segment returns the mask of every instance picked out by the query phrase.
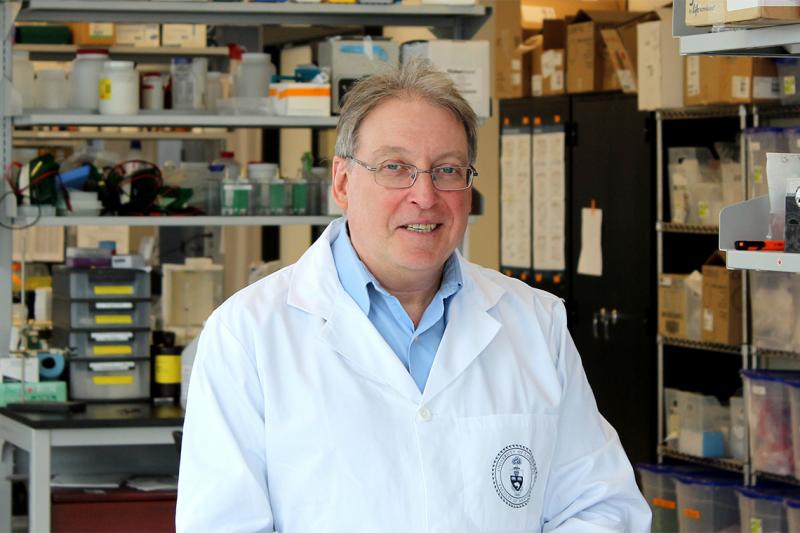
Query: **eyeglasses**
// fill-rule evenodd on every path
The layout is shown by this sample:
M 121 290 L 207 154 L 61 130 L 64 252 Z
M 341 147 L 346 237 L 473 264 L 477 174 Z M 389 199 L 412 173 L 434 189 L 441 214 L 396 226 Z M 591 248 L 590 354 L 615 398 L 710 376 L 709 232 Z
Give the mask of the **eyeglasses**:
M 436 189 L 442 191 L 460 191 L 468 189 L 472 184 L 474 177 L 478 176 L 478 172 L 471 166 L 464 166 L 444 165 L 435 167 L 429 170 L 422 170 L 413 165 L 393 162 L 385 162 L 372 166 L 349 155 L 347 158 L 373 173 L 374 179 L 377 184 L 389 189 L 404 189 L 412 187 L 420 173 L 427 173 L 431 174 L 433 184 Z

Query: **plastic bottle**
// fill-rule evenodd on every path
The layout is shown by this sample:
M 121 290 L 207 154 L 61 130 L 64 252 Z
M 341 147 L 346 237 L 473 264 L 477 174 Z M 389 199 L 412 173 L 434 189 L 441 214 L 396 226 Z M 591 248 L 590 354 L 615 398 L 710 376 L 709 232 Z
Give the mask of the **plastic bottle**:
M 185 409 L 187 403 L 189 383 L 193 365 L 198 347 L 199 339 L 199 335 L 187 344 L 181 353 L 181 378 L 180 401 L 181 406 Z
M 235 159 L 235 153 L 232 151 L 224 151 L 220 153 L 220 157 L 212 162 L 213 165 L 221 164 L 225 166 L 224 180 L 230 179 L 237 180 L 241 174 L 241 167 Z

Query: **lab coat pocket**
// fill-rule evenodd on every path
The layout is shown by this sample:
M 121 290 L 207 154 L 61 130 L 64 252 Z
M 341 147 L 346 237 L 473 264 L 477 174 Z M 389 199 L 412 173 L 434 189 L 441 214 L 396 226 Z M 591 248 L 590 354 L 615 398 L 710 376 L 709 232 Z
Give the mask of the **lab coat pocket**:
M 461 418 L 457 420 L 464 495 L 465 517 L 471 531 L 490 532 L 517 532 L 540 531 L 544 489 L 546 484 L 555 442 L 556 424 L 556 415 L 548 413 L 526 413 Z

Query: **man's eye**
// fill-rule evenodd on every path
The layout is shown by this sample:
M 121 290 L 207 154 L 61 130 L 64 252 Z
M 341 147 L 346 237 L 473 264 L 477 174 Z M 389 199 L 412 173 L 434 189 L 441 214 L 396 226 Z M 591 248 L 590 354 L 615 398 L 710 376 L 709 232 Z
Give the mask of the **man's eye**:
M 389 163 L 385 165 L 384 164 L 384 168 L 394 171 L 398 170 L 401 168 L 399 164 L 395 163 Z
M 450 166 L 446 166 L 442 167 L 438 167 L 436 170 L 437 173 L 444 175 L 456 175 L 460 173 L 460 169 L 458 167 Z

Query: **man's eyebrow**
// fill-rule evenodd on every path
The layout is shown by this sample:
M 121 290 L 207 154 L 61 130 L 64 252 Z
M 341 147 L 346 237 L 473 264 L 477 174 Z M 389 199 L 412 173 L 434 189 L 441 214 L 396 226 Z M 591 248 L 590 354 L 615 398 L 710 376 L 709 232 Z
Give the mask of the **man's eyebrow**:
M 402 147 L 396 146 L 380 146 L 374 153 L 374 157 L 390 156 L 395 155 L 406 156 L 410 154 L 408 150 Z M 458 150 L 452 150 L 438 155 L 434 160 L 439 161 L 448 158 L 455 158 L 459 160 L 466 160 L 466 155 L 462 152 Z

